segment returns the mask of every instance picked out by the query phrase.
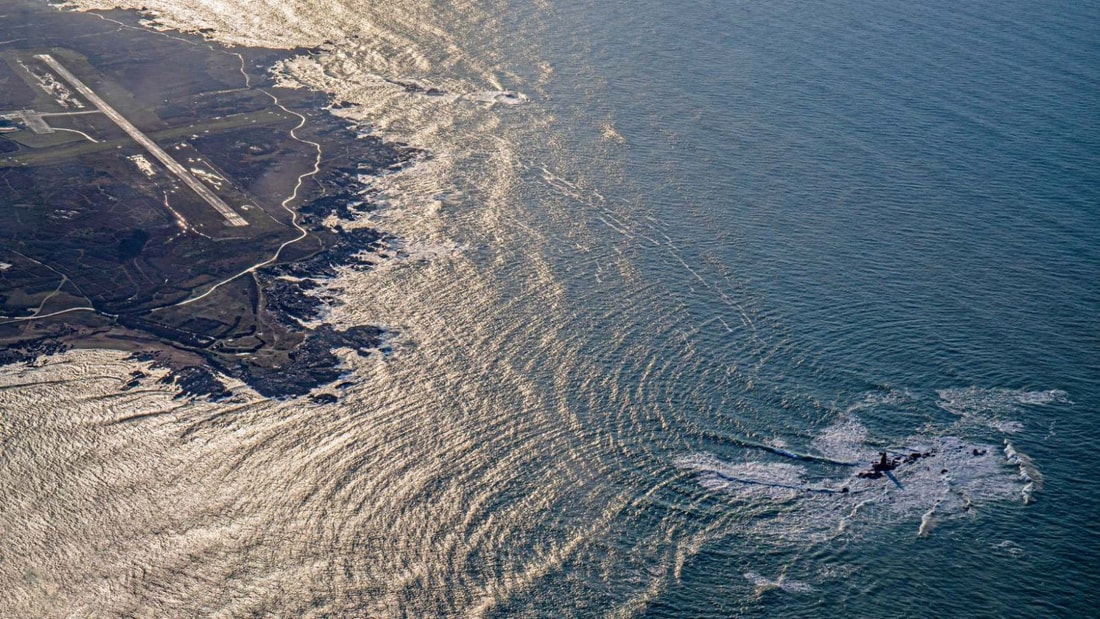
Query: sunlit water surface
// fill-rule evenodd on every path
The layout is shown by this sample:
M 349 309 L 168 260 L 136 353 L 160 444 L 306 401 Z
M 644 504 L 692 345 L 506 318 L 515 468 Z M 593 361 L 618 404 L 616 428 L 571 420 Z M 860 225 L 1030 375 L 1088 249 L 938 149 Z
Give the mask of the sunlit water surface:
M 374 182 L 384 208 L 353 225 L 375 225 L 401 237 L 391 259 L 369 272 L 348 271 L 325 285 L 340 301 L 325 318 L 337 324 L 381 324 L 396 331 L 393 355 L 345 359 L 356 380 L 333 405 L 264 400 L 240 385 L 234 402 L 185 401 L 151 379 L 139 389 L 120 391 L 137 364 L 111 352 L 73 352 L 1 371 L 0 616 L 886 616 L 1085 616 L 1096 608 L 1099 491 L 1089 475 L 1100 401 L 1100 114 L 1100 10 L 1076 2 L 695 2 L 529 2 L 88 0 L 82 7 L 154 8 L 162 28 L 211 28 L 225 44 L 289 47 L 327 44 L 321 56 L 296 58 L 275 68 L 285 84 L 320 89 L 354 105 L 338 112 L 429 153 L 410 170 Z M 897 469 L 897 482 L 857 477 L 880 452 L 931 454 Z M 444 97 L 417 95 L 387 79 L 440 88 Z

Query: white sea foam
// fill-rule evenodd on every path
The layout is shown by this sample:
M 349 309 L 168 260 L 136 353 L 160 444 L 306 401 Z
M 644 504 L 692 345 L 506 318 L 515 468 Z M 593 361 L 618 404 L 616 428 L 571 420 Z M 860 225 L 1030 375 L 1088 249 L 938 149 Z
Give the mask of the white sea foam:
M 854 416 L 846 416 L 835 423 L 823 429 L 811 442 L 811 446 L 821 454 L 835 460 L 852 462 L 866 455 L 867 428 Z
M 1072 404 L 1066 392 L 1058 389 L 1033 391 L 1022 389 L 989 389 L 974 387 L 944 389 L 937 391 L 939 398 L 938 405 L 943 409 L 959 417 L 961 422 L 969 424 L 982 425 L 1007 434 L 1019 433 L 1025 428 L 1024 423 L 1016 419 L 1005 418 L 1024 413 L 1026 407 L 1059 404 Z
M 675 465 L 682 469 L 695 472 L 699 483 L 710 490 L 727 492 L 743 501 L 764 498 L 775 500 L 793 499 L 805 488 L 804 468 L 792 464 L 780 462 L 756 462 L 734 463 L 724 462 L 710 454 L 698 453 L 680 457 L 675 460 Z
M 1006 438 L 1003 450 L 1006 460 L 1011 464 L 1017 467 L 1019 480 L 1024 484 L 1020 490 L 1020 494 L 1024 502 L 1028 503 L 1032 501 L 1034 492 L 1042 489 L 1043 477 L 1041 473 L 1034 465 L 1028 456 L 1017 451 L 1013 445 Z
M 1002 541 L 992 546 L 995 551 L 1005 553 L 1013 557 L 1019 557 L 1025 554 L 1026 552 L 1020 545 L 1010 540 L 1002 540 Z
M 850 406 L 846 409 L 846 413 L 851 414 L 861 410 L 877 408 L 883 406 L 889 406 L 901 404 L 912 401 L 914 396 L 908 389 L 890 389 L 885 391 L 873 391 L 866 393 L 860 401 Z
M 807 583 L 800 581 L 786 578 L 784 575 L 774 579 L 766 578 L 758 573 L 750 571 L 743 574 L 744 578 L 750 582 L 755 588 L 757 594 L 776 589 L 795 594 L 809 593 L 814 591 L 814 587 Z
M 465 97 L 472 101 L 494 104 L 511 105 L 518 105 L 529 102 L 529 98 L 525 95 L 514 91 L 503 90 L 501 91 L 488 91 L 469 94 Z
M 976 387 L 943 389 L 936 392 L 940 399 L 939 405 L 946 410 L 960 416 L 990 413 L 1017 412 L 1023 406 L 1037 406 L 1072 403 L 1065 391 L 1056 389 L 1032 391 L 1024 389 L 985 389 Z
M 1030 502 L 1038 472 L 1027 458 L 1006 444 L 1003 457 L 995 446 L 951 436 L 914 436 L 899 442 L 887 453 L 898 465 L 887 475 L 867 475 L 880 456 L 878 447 L 871 444 L 866 428 L 850 417 L 825 429 L 812 443 L 823 451 L 866 463 L 860 467 L 841 467 L 816 463 L 796 464 L 761 459 L 730 463 L 705 452 L 676 457 L 676 467 L 693 472 L 698 483 L 709 491 L 720 492 L 743 502 L 761 505 L 780 500 L 787 508 L 758 515 L 753 526 L 767 533 L 797 539 L 827 537 L 862 524 L 916 521 L 918 535 L 929 535 L 937 522 L 964 516 L 977 506 L 1018 497 Z

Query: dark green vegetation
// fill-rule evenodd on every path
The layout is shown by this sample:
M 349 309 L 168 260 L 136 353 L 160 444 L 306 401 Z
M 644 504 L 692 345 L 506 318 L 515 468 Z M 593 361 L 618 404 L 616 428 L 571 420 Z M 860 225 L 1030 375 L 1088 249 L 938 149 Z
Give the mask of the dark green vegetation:
M 297 320 L 317 318 L 321 301 L 304 293 L 315 285 L 308 277 L 324 274 L 380 240 L 376 231 L 347 232 L 319 224 L 328 213 L 355 199 L 359 174 L 380 173 L 401 165 L 410 153 L 358 135 L 322 109 L 326 102 L 309 92 L 273 89 L 265 73 L 279 53 L 246 49 L 242 55 L 213 47 L 196 38 L 158 35 L 85 14 L 62 13 L 37 3 L 17 1 L 0 24 L 0 58 L 0 313 L 0 362 L 22 361 L 65 346 L 117 348 L 151 356 L 193 377 L 212 367 L 237 377 L 269 395 L 300 394 L 340 376 L 331 348 L 344 345 L 367 353 L 379 345 L 381 332 L 372 326 L 341 332 L 327 326 L 308 330 Z M 214 207 L 38 57 L 48 53 L 244 219 L 248 225 L 230 226 Z M 280 249 L 303 234 L 285 206 L 299 211 L 306 237 Z M 205 378 L 193 381 L 203 392 L 217 392 Z M 111 19 L 132 20 L 133 16 L 112 13 Z

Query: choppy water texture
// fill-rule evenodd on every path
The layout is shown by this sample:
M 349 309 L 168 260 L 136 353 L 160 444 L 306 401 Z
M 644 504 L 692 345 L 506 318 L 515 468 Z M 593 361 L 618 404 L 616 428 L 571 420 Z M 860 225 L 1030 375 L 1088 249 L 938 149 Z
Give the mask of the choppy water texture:
M 354 225 L 380 225 L 404 240 L 371 272 L 345 272 L 325 286 L 339 300 L 326 318 L 337 324 L 383 324 L 400 332 L 391 357 L 346 360 L 360 381 L 331 405 L 263 400 L 239 385 L 231 402 L 183 401 L 152 378 L 121 392 L 136 364 L 115 353 L 79 351 L 1 370 L 0 611 L 1 616 L 858 616 L 1087 616 L 1097 607 L 1100 494 L 1092 476 L 1100 397 L 1100 113 L 1100 10 L 1089 2 L 650 2 L 448 2 L 81 0 L 83 7 L 149 7 L 161 28 L 210 29 L 225 44 L 325 48 L 276 67 L 284 83 L 328 91 L 346 115 L 431 154 L 414 168 L 376 183 L 387 208 Z M 858 477 L 880 453 L 923 455 L 880 479 Z

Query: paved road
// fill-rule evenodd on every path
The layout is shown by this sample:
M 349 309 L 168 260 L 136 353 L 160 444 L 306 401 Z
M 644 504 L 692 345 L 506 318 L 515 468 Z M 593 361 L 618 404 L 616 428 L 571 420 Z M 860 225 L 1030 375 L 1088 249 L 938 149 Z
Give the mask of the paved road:
M 54 133 L 54 128 L 50 127 L 43 119 L 41 115 L 32 110 L 24 110 L 18 113 L 27 127 L 35 134 L 47 134 Z
M 34 56 L 47 65 L 131 137 L 140 144 L 183 182 L 223 216 L 229 226 L 247 226 L 248 222 L 237 213 L 225 202 L 191 174 L 179 163 L 69 71 L 49 54 Z

